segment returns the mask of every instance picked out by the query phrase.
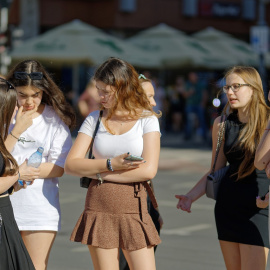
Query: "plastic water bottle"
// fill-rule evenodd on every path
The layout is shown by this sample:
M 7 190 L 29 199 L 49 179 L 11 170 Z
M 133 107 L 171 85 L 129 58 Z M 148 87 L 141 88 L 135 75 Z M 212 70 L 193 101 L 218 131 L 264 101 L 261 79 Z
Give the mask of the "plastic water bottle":
M 44 148 L 43 147 L 39 147 L 36 152 L 33 153 L 29 158 L 27 162 L 27 166 L 29 166 L 37 168 L 39 167 L 42 161 L 42 154 L 44 150 Z M 23 180 L 18 180 L 19 183 L 22 187 L 23 185 Z M 32 181 L 25 181 L 27 185 L 30 185 Z

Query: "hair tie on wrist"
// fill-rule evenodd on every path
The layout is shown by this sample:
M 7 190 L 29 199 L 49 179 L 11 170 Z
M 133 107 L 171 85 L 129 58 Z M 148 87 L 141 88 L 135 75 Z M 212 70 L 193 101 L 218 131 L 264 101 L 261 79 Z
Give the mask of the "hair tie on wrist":
M 18 177 L 17 181 L 20 180 L 20 173 L 19 170 L 17 174 L 18 176 Z

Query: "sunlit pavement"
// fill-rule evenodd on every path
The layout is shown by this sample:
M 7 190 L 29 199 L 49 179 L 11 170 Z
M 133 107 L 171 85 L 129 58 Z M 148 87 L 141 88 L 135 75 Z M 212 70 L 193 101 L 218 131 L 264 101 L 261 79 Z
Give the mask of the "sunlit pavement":
M 164 220 L 164 225 L 161 231 L 161 238 L 162 242 L 158 247 L 156 253 L 156 262 L 158 270 L 172 270 L 176 269 L 183 270 L 225 270 L 225 267 L 217 238 L 213 210 L 214 212 L 214 201 L 203 196 L 199 201 L 195 202 L 192 208 L 192 213 L 189 214 L 176 209 L 177 200 L 174 198 L 175 194 L 183 194 L 189 190 L 200 178 L 205 173 L 209 170 L 211 155 L 211 151 L 210 146 L 200 142 L 188 142 L 190 148 L 186 147 L 179 148 L 180 145 L 170 142 L 162 142 L 163 146 L 161 150 L 158 175 L 154 178 L 154 184 L 155 192 L 158 202 L 160 211 Z M 79 178 L 66 175 L 64 175 L 60 182 L 60 199 L 62 210 L 62 228 L 57 237 L 50 257 L 48 270 L 80 270 L 93 269 L 89 252 L 87 247 L 78 243 L 74 243 L 69 241 L 70 234 L 78 218 L 83 210 L 86 191 L 87 190 L 79 187 Z M 195 148 L 193 143 L 198 143 Z M 183 144 L 182 140 L 179 144 Z

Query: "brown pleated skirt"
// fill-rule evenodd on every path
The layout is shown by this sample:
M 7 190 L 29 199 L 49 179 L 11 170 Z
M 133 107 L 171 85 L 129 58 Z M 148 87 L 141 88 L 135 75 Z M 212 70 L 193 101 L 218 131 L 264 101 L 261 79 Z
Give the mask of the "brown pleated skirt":
M 127 250 L 137 250 L 149 246 L 157 246 L 161 241 L 157 231 L 147 210 L 147 193 L 142 183 L 138 183 L 124 184 L 108 182 L 98 185 L 99 181 L 92 180 L 87 192 L 84 211 L 79 218 L 70 238 L 71 241 L 80 242 L 83 244 L 90 245 L 106 249 L 115 248 L 121 248 Z

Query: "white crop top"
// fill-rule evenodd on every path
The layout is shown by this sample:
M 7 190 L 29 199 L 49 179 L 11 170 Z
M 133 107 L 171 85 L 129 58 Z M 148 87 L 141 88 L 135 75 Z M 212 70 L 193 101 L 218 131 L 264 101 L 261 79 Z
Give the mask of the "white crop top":
M 109 133 L 106 129 L 101 121 L 99 128 L 94 141 L 93 149 L 93 153 L 96 159 L 101 159 L 112 158 L 119 155 L 129 152 L 131 154 L 141 156 L 143 151 L 143 135 L 150 132 L 160 132 L 159 123 L 157 117 L 153 115 L 149 117 L 144 118 L 140 118 L 130 130 L 123 134 L 119 135 L 114 135 Z M 94 131 L 99 115 L 99 111 L 95 111 L 90 113 L 84 121 L 79 131 L 91 137 L 93 136 Z

